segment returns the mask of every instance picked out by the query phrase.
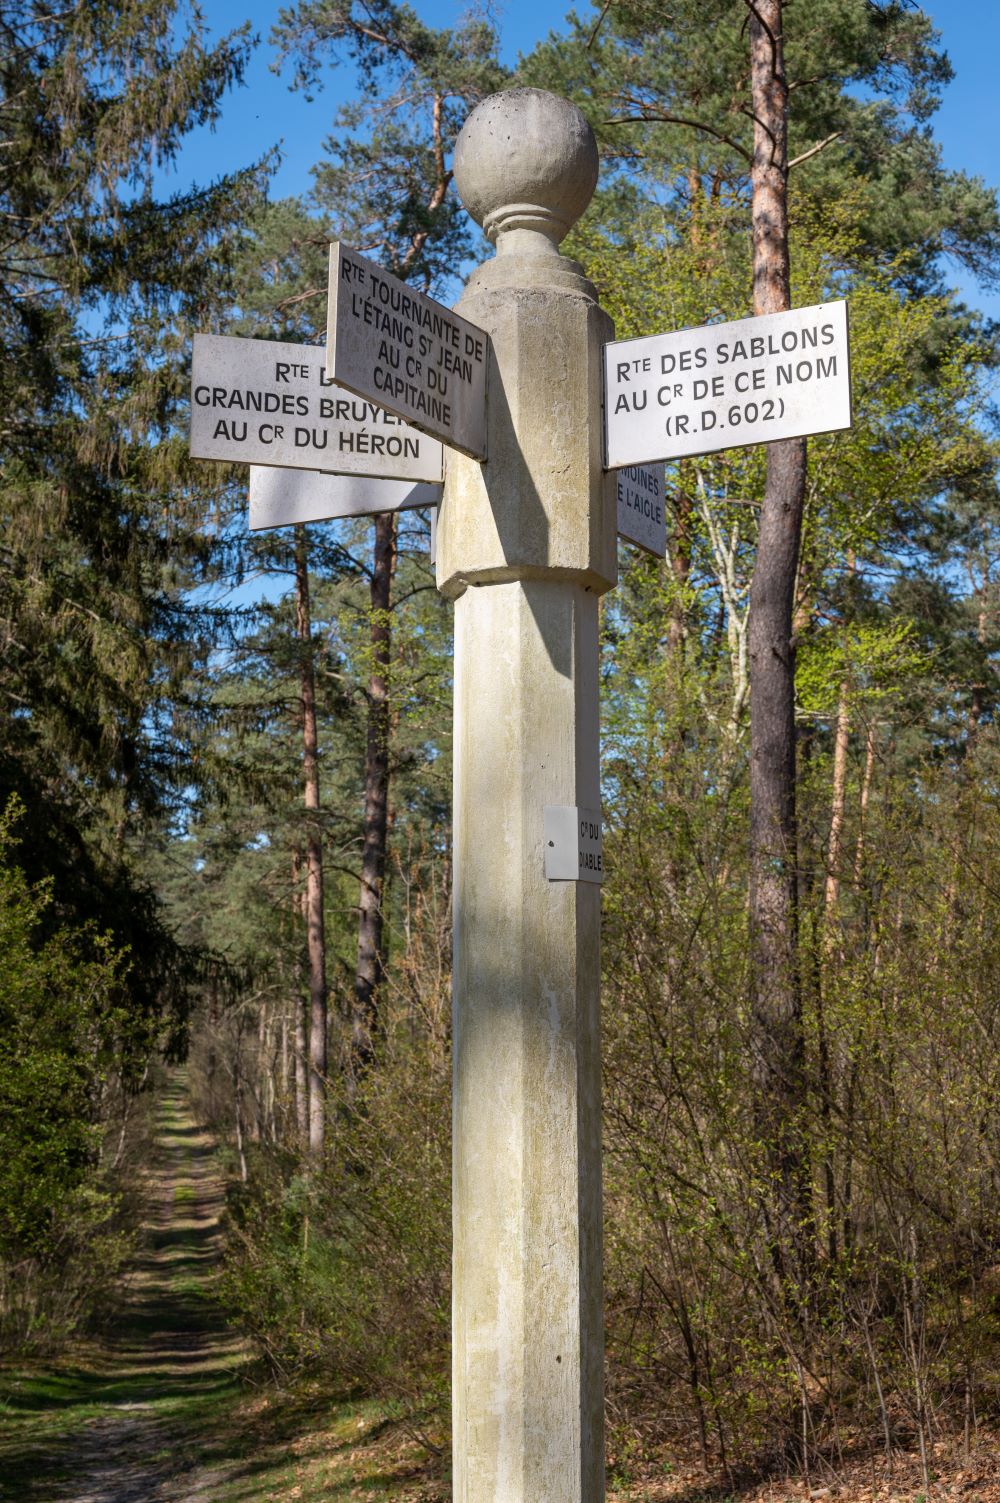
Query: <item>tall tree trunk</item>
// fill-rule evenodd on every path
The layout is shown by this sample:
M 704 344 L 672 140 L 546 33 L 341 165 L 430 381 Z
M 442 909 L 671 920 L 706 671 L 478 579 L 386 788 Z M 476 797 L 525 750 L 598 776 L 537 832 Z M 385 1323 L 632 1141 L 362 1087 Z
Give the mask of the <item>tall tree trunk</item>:
M 242 1048 L 243 1022 L 241 1014 L 237 1022 L 236 1040 L 233 1069 L 233 1088 L 235 1136 L 241 1181 L 246 1184 L 248 1175 L 244 1144 L 242 1086 Z
M 751 586 L 748 633 L 751 710 L 750 929 L 751 952 L 752 1062 L 759 1129 L 770 1156 L 775 1190 L 769 1209 L 772 1255 L 780 1276 L 789 1271 L 786 1259 L 791 1252 L 799 1280 L 806 1272 L 809 1187 L 802 1127 L 805 1098 L 805 1057 L 799 970 L 796 859 L 796 770 L 794 704 L 795 655 L 792 620 L 806 481 L 806 441 L 794 438 L 769 445 L 756 561 Z M 787 92 L 782 47 L 783 0 L 748 0 L 754 132 L 752 211 L 754 312 L 759 315 L 785 311 L 791 306 L 787 206 Z
M 363 844 L 359 906 L 358 953 L 352 1026 L 352 1068 L 355 1079 L 371 1065 L 379 1018 L 379 991 L 384 975 L 384 928 L 383 901 L 388 825 L 390 713 L 389 678 L 391 647 L 391 588 L 396 556 L 396 516 L 391 513 L 376 515 L 374 557 L 370 591 L 371 609 L 371 666 L 369 679 Z
M 296 1125 L 299 1144 L 303 1149 L 308 1141 L 309 1123 L 308 1068 L 308 1040 L 309 1018 L 303 983 L 302 949 L 297 939 L 295 946 L 294 984 L 293 991 L 295 1099 L 296 1103 Z M 292 851 L 292 891 L 294 931 L 298 934 L 298 919 L 307 924 L 306 894 L 301 882 L 302 856 L 298 848 Z
M 857 844 L 855 853 L 853 878 L 856 886 L 860 886 L 864 869 L 865 847 L 865 825 L 875 764 L 876 742 L 876 727 L 874 721 L 870 720 L 867 727 L 866 738 L 866 757 L 860 797 Z
M 257 1065 L 257 1085 L 255 1093 L 256 1115 L 257 1126 L 255 1135 L 260 1142 L 266 1142 L 269 1134 L 269 1112 L 271 1093 L 273 1089 L 273 1077 L 270 1069 L 269 1050 L 269 1031 L 266 1003 L 262 1002 L 259 1010 L 256 1067 Z
M 831 822 L 828 846 L 824 907 L 824 930 L 827 947 L 830 945 L 840 890 L 840 869 L 846 808 L 846 792 L 850 727 L 849 682 L 845 679 L 840 686 L 835 728 L 834 756 L 831 799 Z
M 683 765 L 686 728 L 685 675 L 685 647 L 688 631 L 687 611 L 685 597 L 690 573 L 693 529 L 692 525 L 691 464 L 681 461 L 678 484 L 672 496 L 665 497 L 665 505 L 672 519 L 667 551 L 667 559 L 674 585 L 668 625 L 666 649 L 666 672 L 664 688 L 664 758 L 668 770 L 673 763 L 679 768 Z M 680 871 L 672 861 L 672 881 L 680 881 Z M 605 598 L 601 597 L 599 608 L 602 629 Z
M 289 1024 L 287 999 L 282 999 L 279 1021 L 279 1040 L 278 1053 L 280 1069 L 280 1103 L 279 1126 L 280 1134 L 283 1140 L 288 1137 L 288 1125 L 291 1091 L 291 1080 L 289 1038 Z
M 970 705 L 967 720 L 967 736 L 966 749 L 967 757 L 973 753 L 977 746 L 985 705 L 985 695 L 986 683 L 977 681 L 971 687 Z M 986 611 L 981 608 L 978 613 L 977 626 L 977 642 L 981 649 L 986 642 Z
M 305 898 L 310 1007 L 309 1030 L 309 1121 L 308 1146 L 311 1156 L 322 1156 L 325 1134 L 325 1099 L 327 1068 L 327 999 L 323 897 L 322 837 L 317 817 L 320 805 L 315 680 L 311 624 L 306 529 L 301 525 L 296 527 L 295 555 L 297 599 L 297 630 L 301 647 L 301 689 L 303 745 L 304 800 L 306 812 L 306 883 Z
M 687 615 L 684 598 L 688 583 L 690 571 L 693 528 L 692 523 L 693 508 L 690 490 L 687 486 L 689 466 L 682 461 L 680 467 L 680 480 L 672 499 L 672 515 L 673 525 L 668 542 L 668 558 L 675 585 L 675 594 L 670 613 L 667 642 L 670 661 L 680 678 L 684 645 L 687 635 Z
M 850 683 L 846 675 L 840 685 L 835 726 L 834 757 L 831 798 L 831 824 L 828 846 L 824 909 L 824 934 L 826 945 L 829 946 L 840 893 L 840 869 L 846 808 L 846 792 L 850 730 Z M 855 551 L 849 549 L 847 561 L 849 599 L 856 569 Z
M 207 1063 L 207 1080 L 209 1100 L 214 1110 L 215 1102 L 215 1085 L 218 1062 L 216 1043 L 218 1032 L 218 1025 L 221 1011 L 219 1002 L 217 977 L 213 968 L 210 979 L 209 1000 L 209 1045 Z

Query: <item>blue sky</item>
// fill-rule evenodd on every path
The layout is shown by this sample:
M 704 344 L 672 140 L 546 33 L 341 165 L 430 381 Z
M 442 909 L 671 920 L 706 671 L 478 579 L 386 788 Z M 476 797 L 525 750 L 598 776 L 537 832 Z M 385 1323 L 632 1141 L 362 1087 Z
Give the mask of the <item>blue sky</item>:
M 270 70 L 276 56 L 267 38 L 279 12 L 291 0 L 276 0 L 267 4 L 248 5 L 245 0 L 202 0 L 203 13 L 212 33 L 222 35 L 249 20 L 262 39 L 248 72 L 246 86 L 229 97 L 222 119 L 214 132 L 194 132 L 182 163 L 182 173 L 200 157 L 199 173 L 219 173 L 251 160 L 281 139 L 285 159 L 272 185 L 272 196 L 281 197 L 306 191 L 310 185 L 309 170 L 318 160 L 338 104 L 350 98 L 353 91 L 350 67 L 326 71 L 323 89 L 310 104 L 301 92 L 289 92 L 290 68 L 278 77 Z M 513 65 L 520 51 L 527 51 L 550 30 L 558 28 L 571 5 L 568 0 L 543 0 L 528 5 L 524 0 L 508 0 L 507 4 L 490 3 L 489 10 L 500 22 L 503 60 Z M 426 22 L 438 27 L 453 26 L 473 8 L 471 0 L 409 0 Z M 586 12 L 586 0 L 577 8 Z
M 169 182 L 176 187 L 193 179 L 203 181 L 245 164 L 280 142 L 284 159 L 271 187 L 275 197 L 306 192 L 310 185 L 309 169 L 319 158 L 337 106 L 353 92 L 350 68 L 327 72 L 325 86 L 312 102 L 288 88 L 288 76 L 275 76 L 270 66 L 275 56 L 267 38 L 280 4 L 249 6 L 245 0 L 203 0 L 204 14 L 212 32 L 220 35 L 250 19 L 261 39 L 248 72 L 246 86 L 230 95 L 216 130 L 193 133 Z M 947 166 L 981 176 L 989 183 L 1000 184 L 1000 84 L 996 73 L 1000 50 L 1000 2 L 992 0 L 924 0 L 941 33 L 956 74 L 934 123 Z M 568 7 L 564 0 L 511 0 L 491 7 L 500 24 L 504 59 L 510 62 L 551 30 L 559 29 Z M 422 16 L 435 26 L 453 25 L 469 8 L 468 0 L 410 0 Z M 1000 319 L 1000 293 L 990 293 L 971 282 L 953 265 L 945 272 L 971 304 Z

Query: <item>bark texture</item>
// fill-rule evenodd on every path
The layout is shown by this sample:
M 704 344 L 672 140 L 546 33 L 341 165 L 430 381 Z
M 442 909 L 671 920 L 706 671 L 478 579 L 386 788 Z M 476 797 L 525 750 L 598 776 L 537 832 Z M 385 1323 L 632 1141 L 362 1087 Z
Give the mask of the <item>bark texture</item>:
M 319 1156 L 323 1153 L 325 1134 L 327 1059 L 327 993 L 325 955 L 322 836 L 318 818 L 320 804 L 315 680 L 306 534 L 303 526 L 296 527 L 297 632 L 300 644 L 300 674 L 302 710 L 306 864 L 305 906 L 309 981 L 309 1024 L 308 1081 L 309 1120 L 308 1143 L 310 1155 Z
M 768 1149 L 774 1192 L 768 1209 L 775 1263 L 780 1275 L 789 1272 L 787 1257 L 792 1252 L 800 1276 L 807 1237 L 809 1189 L 799 1122 L 805 1094 L 805 1066 L 799 969 L 796 854 L 795 650 L 792 623 L 806 481 L 806 443 L 800 438 L 770 444 L 756 561 L 751 587 L 748 632 L 751 711 L 751 826 L 750 903 L 752 1050 L 761 1137 Z M 791 307 L 787 203 L 787 132 L 788 94 L 782 48 L 783 0 L 748 0 L 754 135 L 752 210 L 754 311 L 758 316 L 784 311 Z
M 296 952 L 293 1000 L 294 1035 L 294 1064 L 296 1127 L 299 1142 L 303 1147 L 308 1143 L 309 1125 L 308 1080 L 308 1050 L 309 1016 L 306 1002 L 301 948 L 297 944 Z M 298 933 L 298 919 L 307 924 L 306 892 L 302 884 L 302 854 L 296 848 L 292 854 L 292 890 L 293 922 Z
M 672 513 L 673 525 L 668 542 L 668 558 L 676 589 L 676 595 L 669 619 L 667 644 L 670 660 L 680 675 L 687 632 L 687 615 L 684 602 L 684 595 L 689 583 L 692 543 L 692 517 L 693 509 L 690 490 L 687 485 L 687 467 L 682 464 L 680 468 L 681 482 L 672 499 Z
M 376 515 L 374 555 L 370 590 L 371 612 L 371 665 L 367 695 L 368 706 L 363 841 L 359 906 L 358 952 L 352 1025 L 352 1068 L 356 1079 L 371 1065 L 379 1021 L 379 993 L 385 969 L 383 901 L 388 825 L 390 713 L 389 682 L 391 647 L 391 589 L 396 557 L 396 518 L 394 513 Z
M 827 869 L 824 900 L 823 928 L 827 946 L 831 943 L 840 895 L 842 850 L 846 807 L 848 760 L 851 726 L 850 680 L 845 676 L 840 685 L 834 735 L 834 755 L 831 798 L 831 818 L 827 857 Z M 847 560 L 847 578 L 849 595 L 854 581 L 856 562 L 853 550 L 849 550 Z

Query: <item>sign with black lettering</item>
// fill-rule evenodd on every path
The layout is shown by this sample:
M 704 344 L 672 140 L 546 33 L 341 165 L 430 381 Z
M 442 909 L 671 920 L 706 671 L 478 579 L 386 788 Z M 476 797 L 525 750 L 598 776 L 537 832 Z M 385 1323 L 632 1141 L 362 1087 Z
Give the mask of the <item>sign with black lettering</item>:
M 336 386 L 327 378 L 323 347 L 222 336 L 196 335 L 193 339 L 190 453 L 196 458 L 433 482 L 441 482 L 443 461 L 441 445 L 380 407 Z
M 550 881 L 575 880 L 603 883 L 604 877 L 601 812 L 573 806 L 544 806 L 543 816 L 545 877 Z
M 302 523 L 428 507 L 436 508 L 440 501 L 442 485 L 348 475 L 337 475 L 304 470 L 251 466 L 249 489 L 249 530 L 261 530 Z
M 663 466 L 630 466 L 616 472 L 617 506 L 617 530 L 619 535 L 645 551 L 663 559 L 666 553 L 665 481 Z
M 488 340 L 486 333 L 434 300 L 414 290 L 351 249 L 336 242 L 331 244 L 326 372 L 332 381 L 391 411 L 423 431 L 474 458 L 486 458 L 486 379 Z
M 605 467 L 615 469 L 787 438 L 842 430 L 852 426 L 847 303 L 840 301 L 690 330 L 610 343 L 605 348 Z

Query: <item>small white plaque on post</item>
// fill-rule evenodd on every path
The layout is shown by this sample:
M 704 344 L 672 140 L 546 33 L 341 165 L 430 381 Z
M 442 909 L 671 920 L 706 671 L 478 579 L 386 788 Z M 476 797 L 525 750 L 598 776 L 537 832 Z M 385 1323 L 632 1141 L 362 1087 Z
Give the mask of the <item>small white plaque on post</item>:
M 779 313 L 612 343 L 605 346 L 605 432 L 606 468 L 613 469 L 850 428 L 852 420 L 847 302 L 840 300 Z
M 331 244 L 328 316 L 327 372 L 330 380 L 387 409 L 418 429 L 478 460 L 486 459 L 486 377 L 489 343 L 486 333 L 440 303 L 415 290 L 350 248 L 336 242 Z
M 602 832 L 602 817 L 600 811 L 571 806 L 544 806 L 544 849 L 545 875 L 548 881 L 580 880 L 600 884 L 604 879 Z
M 619 536 L 658 558 L 666 557 L 665 478 L 663 465 L 642 465 L 619 469 L 616 474 L 617 500 L 617 529 Z

